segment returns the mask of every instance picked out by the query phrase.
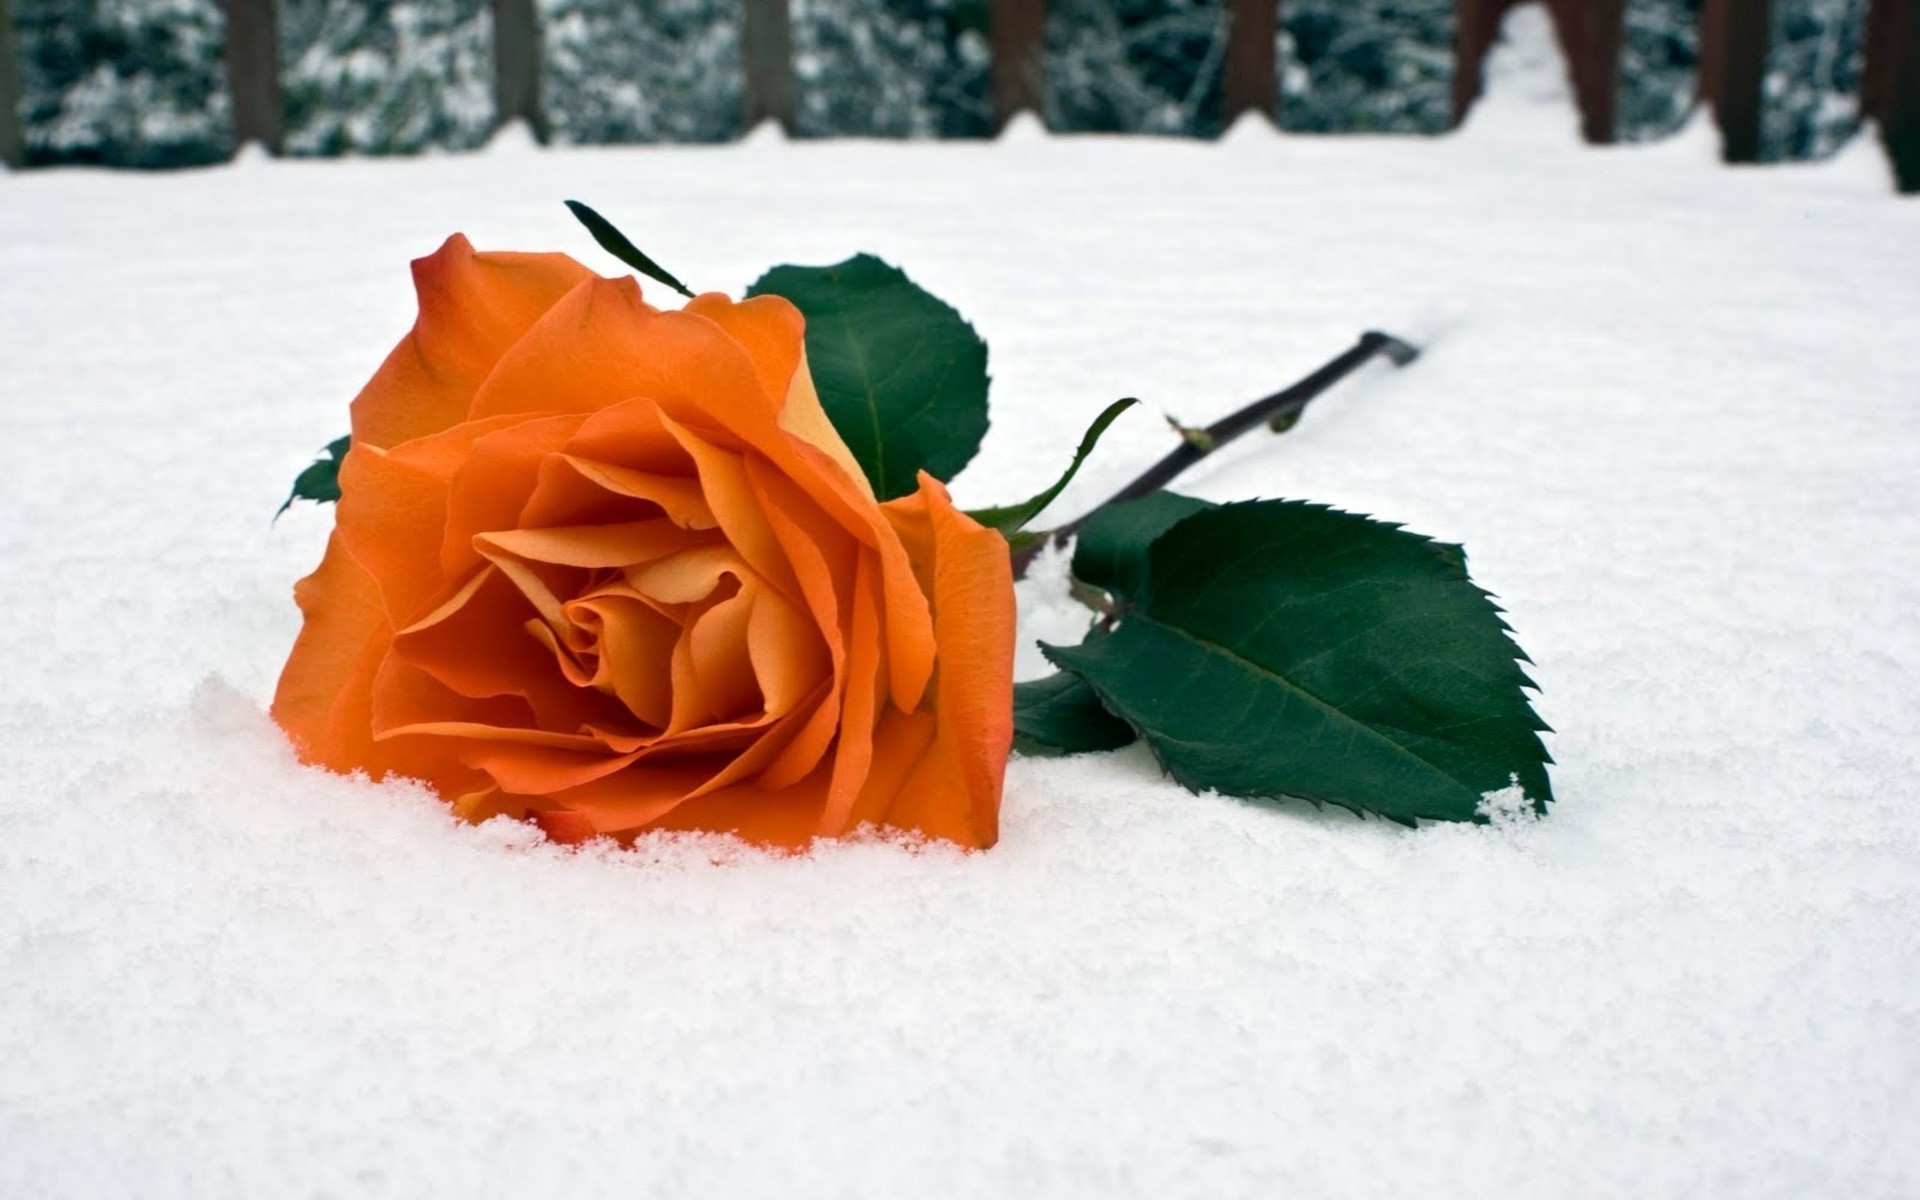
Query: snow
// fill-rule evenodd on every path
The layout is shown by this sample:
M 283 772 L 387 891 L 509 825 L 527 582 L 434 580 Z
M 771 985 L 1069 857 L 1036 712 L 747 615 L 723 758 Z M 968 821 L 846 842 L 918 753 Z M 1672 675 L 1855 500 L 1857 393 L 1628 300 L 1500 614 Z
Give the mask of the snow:
M 1040 136 L 941 146 L 756 140 L 748 147 L 573 150 L 348 162 L 262 162 L 159 177 L 61 169 L 0 177 L 0 886 L 0 1186 L 4 1196 L 1906 1197 L 1920 1190 L 1920 803 L 1920 472 L 1920 212 L 1853 150 L 1835 164 L 1727 170 L 1690 145 L 1581 149 L 1539 75 L 1498 85 L 1469 129 L 1450 139 L 1306 138 L 1246 127 L 1230 143 Z M 559 851 L 513 825 L 459 826 L 422 792 L 299 768 L 262 711 L 298 621 L 288 588 L 317 558 L 330 516 L 306 505 L 269 524 L 292 476 L 344 426 L 346 401 L 411 318 L 405 261 L 462 228 L 481 246 L 566 249 L 610 271 L 559 201 L 587 198 L 696 286 L 739 289 L 769 264 L 878 252 L 957 305 L 992 342 L 996 426 L 956 493 L 970 505 L 1027 495 L 1054 474 L 1087 421 L 1118 394 L 1142 396 L 1056 510 L 1076 514 L 1165 450 L 1164 412 L 1199 422 L 1300 375 L 1374 325 L 1427 344 L 1417 364 L 1372 367 L 1320 401 L 1292 433 L 1233 445 L 1190 479 L 1197 495 L 1304 497 L 1374 513 L 1464 545 L 1536 663 L 1561 802 L 1539 822 L 1490 796 L 1491 826 L 1403 829 L 1338 813 L 1183 794 L 1139 752 L 1010 764 L 1002 844 L 985 854 L 866 841 L 773 859 L 710 838 L 645 842 L 629 853 Z M 1022 591 L 1025 636 L 1074 637 L 1055 558 Z

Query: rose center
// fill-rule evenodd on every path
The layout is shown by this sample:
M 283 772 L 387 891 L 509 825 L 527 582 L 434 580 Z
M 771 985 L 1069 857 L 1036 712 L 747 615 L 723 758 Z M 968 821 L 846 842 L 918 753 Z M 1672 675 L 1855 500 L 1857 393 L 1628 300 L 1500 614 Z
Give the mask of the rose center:
M 717 727 L 754 728 L 791 710 L 826 677 L 830 662 L 816 629 L 715 531 L 688 532 L 659 521 L 666 529 L 631 529 L 623 539 L 596 530 L 597 550 L 569 552 L 564 530 L 525 530 L 485 535 L 486 555 L 526 600 L 521 629 L 546 649 L 568 684 L 613 698 L 649 733 L 671 735 Z

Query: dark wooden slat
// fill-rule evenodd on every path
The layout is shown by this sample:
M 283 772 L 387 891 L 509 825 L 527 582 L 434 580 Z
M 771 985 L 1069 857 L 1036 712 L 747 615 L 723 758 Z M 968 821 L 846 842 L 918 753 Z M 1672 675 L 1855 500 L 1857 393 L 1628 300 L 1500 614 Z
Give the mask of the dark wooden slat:
M 16 170 L 24 165 L 25 152 L 23 123 L 21 113 L 22 89 L 20 79 L 22 69 L 8 0 L 0 0 L 0 162 Z
M 1863 117 L 1883 119 L 1892 96 L 1893 77 L 1898 65 L 1894 48 L 1894 29 L 1907 5 L 1901 0 L 1871 0 L 1863 33 L 1864 61 L 1860 95 L 1860 112 Z
M 773 119 L 790 136 L 796 131 L 797 94 L 792 59 L 790 16 L 787 0 L 744 0 L 743 50 L 746 88 L 746 119 L 749 129 L 767 119 Z
M 1002 128 L 1020 111 L 1044 112 L 1046 0 L 990 0 L 989 19 L 992 63 L 990 85 L 995 130 Z
M 1861 98 L 1862 113 L 1878 121 L 1884 143 L 1891 158 L 1900 191 L 1920 194 L 1920 0 L 1874 0 L 1866 29 L 1867 53 Z
M 1223 65 L 1223 124 L 1230 124 L 1245 111 L 1260 112 L 1271 121 L 1277 117 L 1279 97 L 1275 44 L 1279 0 L 1227 0 L 1230 21 Z
M 538 141 L 546 142 L 548 133 L 541 96 L 541 33 L 534 0 L 492 0 L 495 116 L 495 129 L 517 120 L 525 121 Z
M 1453 119 L 1456 126 L 1462 122 L 1482 90 L 1484 60 L 1498 32 L 1501 20 L 1513 0 L 1455 0 L 1454 54 L 1455 61 L 1452 85 Z
M 1557 0 L 1551 5 L 1569 62 L 1581 115 L 1583 139 L 1592 144 L 1609 144 L 1616 138 L 1619 73 L 1624 32 L 1625 0 Z
M 1722 159 L 1730 163 L 1759 162 L 1764 77 L 1771 30 L 1771 0 L 1707 0 L 1702 16 L 1700 81 L 1702 97 L 1712 106 L 1722 137 Z
M 225 47 L 236 151 L 249 143 L 259 143 L 276 155 L 283 150 L 284 108 L 280 81 L 277 0 L 223 0 L 226 20 Z

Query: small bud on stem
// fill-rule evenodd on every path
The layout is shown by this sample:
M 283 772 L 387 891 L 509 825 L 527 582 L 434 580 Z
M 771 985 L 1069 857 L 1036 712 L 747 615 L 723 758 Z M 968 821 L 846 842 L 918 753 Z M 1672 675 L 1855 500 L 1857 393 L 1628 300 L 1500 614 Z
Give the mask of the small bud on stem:
M 1291 428 L 1311 401 L 1377 355 L 1384 356 L 1396 366 L 1404 366 L 1418 357 L 1419 349 L 1407 342 L 1380 331 L 1367 331 L 1355 345 L 1289 387 L 1261 399 L 1204 428 L 1190 428 L 1168 417 L 1169 423 L 1181 435 L 1181 444 L 1132 482 L 1096 508 L 1051 532 L 1044 540 L 1059 545 L 1071 538 L 1093 515 L 1103 509 L 1157 492 L 1201 459 L 1264 423 L 1277 434 Z M 1022 576 L 1043 541 L 1014 549 L 1015 577 Z

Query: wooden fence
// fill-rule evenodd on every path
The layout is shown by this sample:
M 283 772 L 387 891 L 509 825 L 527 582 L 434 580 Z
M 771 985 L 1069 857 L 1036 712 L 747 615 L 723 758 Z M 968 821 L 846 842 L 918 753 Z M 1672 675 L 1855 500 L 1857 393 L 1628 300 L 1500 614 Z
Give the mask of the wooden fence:
M 1771 0 L 1705 0 L 1700 31 L 1699 97 L 1711 106 L 1722 134 L 1723 158 L 1733 163 L 1758 160 Z M 1902 191 L 1920 192 L 1920 0 L 1870 0 L 1861 111 L 1879 123 Z M 226 57 L 236 146 L 256 141 L 278 154 L 284 139 L 276 0 L 222 0 L 226 18 Z M 1586 140 L 1598 143 L 1613 141 L 1626 0 L 1545 0 L 1567 61 Z M 1040 111 L 1045 87 L 1045 0 L 989 0 L 990 94 L 996 129 L 1019 111 Z M 771 118 L 792 133 L 798 105 L 787 0 L 744 0 L 743 58 L 748 125 Z M 1280 0 L 1226 0 L 1229 33 L 1222 69 L 1225 122 L 1251 111 L 1274 115 L 1281 103 L 1274 46 Z M 494 25 L 494 94 L 497 123 L 525 120 L 543 140 L 547 129 L 541 102 L 541 32 L 534 0 L 490 0 Z M 1506 11 L 1522 0 L 1456 0 L 1453 116 L 1462 118 L 1481 88 L 1481 67 Z M 0 0 L 0 160 L 18 166 L 24 159 L 16 49 L 6 0 Z

